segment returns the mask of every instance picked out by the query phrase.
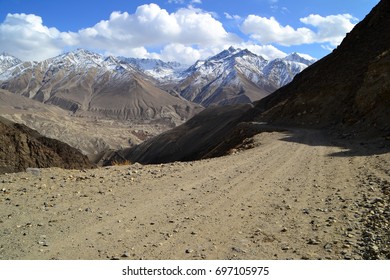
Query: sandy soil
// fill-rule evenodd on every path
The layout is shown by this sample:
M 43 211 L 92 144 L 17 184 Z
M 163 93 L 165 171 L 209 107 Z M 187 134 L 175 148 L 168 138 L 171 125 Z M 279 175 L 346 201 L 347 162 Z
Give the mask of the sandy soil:
M 30 172 L 0 175 L 0 259 L 344 259 L 385 258 L 389 256 L 389 243 L 386 239 L 389 228 L 390 154 L 382 148 L 367 144 L 358 146 L 336 143 L 317 131 L 297 131 L 282 133 L 263 133 L 255 136 L 250 149 L 233 151 L 231 156 L 193 162 L 143 166 L 138 164 L 79 171 L 70 171 L 58 169 L 42 169 L 38 176 Z

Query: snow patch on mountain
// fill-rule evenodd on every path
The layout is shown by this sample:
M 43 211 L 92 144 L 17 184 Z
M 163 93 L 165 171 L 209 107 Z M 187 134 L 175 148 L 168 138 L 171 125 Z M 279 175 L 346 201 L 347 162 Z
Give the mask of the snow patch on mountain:
M 245 49 L 231 47 L 205 60 L 200 60 L 191 66 L 184 65 L 177 62 L 167 62 L 157 59 L 146 59 L 105 56 L 82 49 L 68 52 L 41 62 L 23 62 L 11 56 L 4 54 L 0 56 L 0 80 L 6 87 L 17 88 L 20 93 L 34 99 L 36 93 L 40 92 L 40 98 L 44 100 L 50 99 L 51 84 L 54 76 L 59 87 L 64 89 L 61 80 L 66 81 L 70 80 L 82 86 L 95 81 L 101 83 L 105 81 L 120 83 L 132 80 L 135 75 L 158 86 L 192 101 L 208 106 L 212 104 L 223 104 L 239 102 L 249 102 L 257 100 L 292 81 L 293 77 L 315 61 L 311 57 L 293 53 L 282 59 L 268 60 Z M 29 82 L 22 78 L 28 76 Z M 16 77 L 22 77 L 18 82 Z
M 162 83 L 174 82 L 179 80 L 183 71 L 187 69 L 189 65 L 184 65 L 177 62 L 165 62 L 161 60 L 157 59 L 134 58 L 118 57 L 120 61 L 131 65 L 140 71 L 147 75 L 152 77 Z
M 230 98 L 231 102 L 254 101 L 271 93 L 275 90 L 291 82 L 295 75 L 299 73 L 315 61 L 307 57 L 303 57 L 296 53 L 291 54 L 283 59 L 277 59 L 269 61 L 262 57 L 253 53 L 246 49 L 238 49 L 232 47 L 206 60 L 198 61 L 181 74 L 181 79 L 179 84 L 176 89 L 186 99 L 197 102 L 203 105 L 208 106 L 216 102 L 222 104 L 226 104 L 225 98 Z M 240 96 L 245 94 L 247 98 Z
M 6 53 L 1 53 L 0 56 L 0 74 L 1 74 L 10 68 L 23 62 L 19 59 L 13 56 Z

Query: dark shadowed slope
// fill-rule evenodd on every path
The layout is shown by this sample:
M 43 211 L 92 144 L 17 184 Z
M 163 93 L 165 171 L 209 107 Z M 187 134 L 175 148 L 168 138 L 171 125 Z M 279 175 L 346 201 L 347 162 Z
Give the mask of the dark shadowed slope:
M 185 161 L 198 159 L 204 157 L 222 141 L 224 140 L 226 135 L 238 124 L 242 115 L 253 107 L 249 104 L 240 104 L 217 107 L 211 107 L 201 112 L 185 123 L 173 129 L 155 137 L 139 145 L 132 148 L 114 152 L 104 164 L 109 165 L 116 161 L 121 162 L 128 160 L 132 162 L 149 163 L 163 163 L 177 161 Z
M 48 167 L 60 167 L 70 169 L 92 168 L 93 166 L 88 160 L 86 156 L 82 155 L 79 151 L 60 141 L 44 137 L 37 132 L 21 124 L 17 124 L 0 117 L 0 173 L 24 171 L 26 168 L 33 167 L 45 168 Z
M 385 135 L 390 134 L 390 1 L 381 1 L 364 20 L 359 23 L 346 37 L 338 48 L 331 53 L 296 76 L 293 82 L 258 102 L 251 114 L 257 119 L 270 122 L 287 125 L 301 125 L 313 127 L 325 127 L 352 128 L 357 132 Z

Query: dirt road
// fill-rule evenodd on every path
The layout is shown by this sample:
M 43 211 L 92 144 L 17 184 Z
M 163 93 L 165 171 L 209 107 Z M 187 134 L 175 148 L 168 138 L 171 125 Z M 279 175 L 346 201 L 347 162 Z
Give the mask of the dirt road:
M 39 175 L 26 173 L 0 175 L 0 259 L 344 259 L 389 258 L 389 244 L 385 233 L 389 231 L 390 154 L 380 147 L 337 145 L 318 131 L 296 131 L 283 133 L 263 133 L 255 136 L 251 149 L 234 151 L 230 156 L 193 162 L 143 166 L 138 164 L 80 171 L 68 171 L 54 168 L 41 170 Z

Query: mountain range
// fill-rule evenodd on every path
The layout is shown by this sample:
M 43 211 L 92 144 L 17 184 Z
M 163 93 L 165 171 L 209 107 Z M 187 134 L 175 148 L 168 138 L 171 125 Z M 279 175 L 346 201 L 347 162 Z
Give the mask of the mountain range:
M 113 56 L 106 57 L 84 50 L 80 49 L 40 62 L 26 62 L 18 64 L 8 69 L 0 75 L 1 87 L 13 93 L 19 94 L 44 103 L 56 105 L 72 112 L 76 115 L 87 116 L 102 116 L 114 119 L 149 120 L 164 120 L 176 124 L 182 122 L 201 110 L 201 106 L 190 102 L 178 96 L 173 96 L 157 87 L 142 72 L 138 71 L 130 64 L 122 63 Z
M 204 61 L 199 61 L 185 71 L 182 75 L 182 79 L 174 89 L 187 99 L 193 101 L 206 107 L 217 104 L 220 105 L 244 103 L 250 103 L 254 101 L 259 100 L 281 87 L 292 81 L 293 77 L 314 62 L 314 60 L 307 60 L 295 53 L 288 56 L 282 59 L 276 59 L 269 61 L 253 53 L 246 49 L 242 50 L 231 47 L 230 48 Z
M 78 115 L 102 115 L 110 118 L 125 119 L 166 119 L 176 123 L 188 119 L 204 107 L 227 104 L 248 103 L 261 99 L 280 87 L 290 82 L 295 75 L 313 63 L 313 60 L 307 60 L 297 54 L 290 55 L 283 59 L 267 60 L 246 50 L 236 49 L 232 47 L 204 61 L 199 61 L 189 67 L 176 62 L 165 62 L 155 59 L 140 59 L 108 56 L 106 57 L 86 50 L 80 49 L 40 62 L 23 62 L 9 55 L 1 55 L 0 60 L 1 69 L 0 76 L 0 88 L 44 103 L 57 105 Z

